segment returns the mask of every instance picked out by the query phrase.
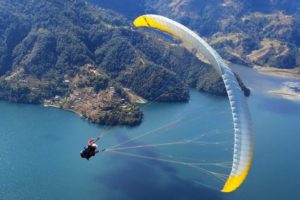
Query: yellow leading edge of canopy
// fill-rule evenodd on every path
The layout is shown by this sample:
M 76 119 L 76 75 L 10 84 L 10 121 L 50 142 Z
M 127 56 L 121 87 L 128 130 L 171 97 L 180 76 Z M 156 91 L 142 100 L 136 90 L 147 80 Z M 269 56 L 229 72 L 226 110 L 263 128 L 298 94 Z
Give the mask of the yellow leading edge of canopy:
M 176 38 L 183 41 L 191 46 L 193 46 L 193 44 L 191 44 L 191 42 L 186 39 L 181 37 L 178 35 L 173 31 L 167 27 L 160 23 L 156 20 L 149 16 L 145 15 L 144 15 L 135 19 L 133 23 L 136 27 L 149 27 L 157 29 L 170 34 L 174 36 Z
M 136 18 L 133 23 L 136 27 L 150 27 L 158 29 L 164 32 L 165 32 L 169 33 L 175 37 L 180 38 L 178 39 L 183 39 L 178 36 L 171 30 L 167 27 L 158 22 L 154 19 L 148 16 L 141 16 L 137 18 Z
M 175 37 L 182 40 L 186 42 L 185 39 L 180 37 L 173 32 L 175 31 L 170 30 L 170 29 L 149 16 L 143 15 L 145 16 L 141 16 L 135 19 L 133 23 L 136 27 L 150 27 L 158 29 L 165 32 L 169 33 Z M 252 156 L 251 154 L 249 161 L 246 168 L 245 169 L 240 175 L 234 176 L 229 176 L 229 177 L 226 182 L 221 191 L 225 193 L 227 193 L 235 191 L 243 182 L 246 178 L 249 172 L 252 161 Z
M 136 27 L 153 27 L 169 33 L 171 33 L 171 31 L 166 27 L 162 25 L 152 18 L 147 16 L 141 16 L 137 18 L 136 18 L 133 23 Z

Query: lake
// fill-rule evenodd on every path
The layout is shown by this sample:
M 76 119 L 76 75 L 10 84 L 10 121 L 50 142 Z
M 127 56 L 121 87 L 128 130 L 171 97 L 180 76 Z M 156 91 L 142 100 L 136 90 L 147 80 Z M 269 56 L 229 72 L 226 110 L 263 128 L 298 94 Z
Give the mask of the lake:
M 191 102 L 181 104 L 151 103 L 142 105 L 145 115 L 144 122 L 137 128 L 121 127 L 108 128 L 92 124 L 72 113 L 60 110 L 30 105 L 11 104 L 6 102 L 0 102 L 1 117 L 0 130 L 0 199 L 6 200 L 39 199 L 72 199 L 139 200 L 168 199 L 179 200 L 183 199 L 228 200 L 264 200 L 299 199 L 300 175 L 300 162 L 298 158 L 300 154 L 300 103 L 286 100 L 268 95 L 265 90 L 276 88 L 289 79 L 271 77 L 264 75 L 260 75 L 251 69 L 234 66 L 234 70 L 239 74 L 247 85 L 252 88 L 252 94 L 248 101 L 253 120 L 255 137 L 255 151 L 253 163 L 249 176 L 241 188 L 231 194 L 223 194 L 218 191 L 223 182 L 209 173 L 216 172 L 229 175 L 230 169 L 226 167 L 220 167 L 215 164 L 223 163 L 227 166 L 232 156 L 232 127 L 231 116 L 227 99 L 204 94 L 191 90 Z M 89 139 L 98 135 L 105 135 L 99 143 L 100 148 L 113 148 L 116 150 L 100 153 L 89 161 L 80 158 L 79 152 Z M 199 168 L 190 168 L 187 163 L 199 163 Z

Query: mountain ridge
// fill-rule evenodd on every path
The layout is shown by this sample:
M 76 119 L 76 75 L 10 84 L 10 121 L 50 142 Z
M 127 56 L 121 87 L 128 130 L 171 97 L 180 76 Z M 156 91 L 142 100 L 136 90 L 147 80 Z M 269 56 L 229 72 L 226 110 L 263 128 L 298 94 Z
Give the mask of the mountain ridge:
M 155 1 L 137 0 L 123 1 L 127 6 L 120 10 L 117 6 L 120 1 L 112 0 L 113 4 L 107 5 L 108 0 L 93 0 L 92 2 L 97 5 L 115 10 L 130 18 L 136 17 L 142 13 L 151 13 L 163 15 L 176 20 L 191 28 L 207 39 L 208 41 L 220 54 L 225 59 L 233 63 L 251 66 L 256 65 L 281 68 L 291 68 L 300 67 L 300 1 L 292 0 L 277 1 L 271 0 L 214 0 L 210 1 L 198 0 L 159 0 Z M 127 13 L 126 8 L 134 7 L 137 2 L 145 7 L 139 6 L 140 10 L 135 13 Z M 265 52 L 258 57 L 252 57 L 256 51 Z M 276 43 L 276 46 L 266 45 L 266 41 L 272 41 L 268 44 Z

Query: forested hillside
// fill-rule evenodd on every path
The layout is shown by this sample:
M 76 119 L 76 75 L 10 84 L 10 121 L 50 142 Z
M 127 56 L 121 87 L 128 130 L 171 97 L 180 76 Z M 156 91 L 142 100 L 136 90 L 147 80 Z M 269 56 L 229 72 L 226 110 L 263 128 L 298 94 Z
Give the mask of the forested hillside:
M 137 31 L 132 27 L 131 22 L 114 12 L 92 6 L 83 0 L 69 0 L 65 1 L 53 0 L 0 0 L 0 98 L 15 102 L 44 104 L 71 110 L 100 124 L 137 124 L 141 122 L 142 112 L 134 103 L 130 97 L 136 94 L 148 100 L 163 101 L 187 101 L 189 97 L 188 88 L 192 87 L 218 95 L 226 95 L 223 83 L 220 78 L 211 67 L 201 62 L 183 48 L 163 42 L 157 37 Z M 246 94 L 250 94 L 248 90 L 244 87 Z

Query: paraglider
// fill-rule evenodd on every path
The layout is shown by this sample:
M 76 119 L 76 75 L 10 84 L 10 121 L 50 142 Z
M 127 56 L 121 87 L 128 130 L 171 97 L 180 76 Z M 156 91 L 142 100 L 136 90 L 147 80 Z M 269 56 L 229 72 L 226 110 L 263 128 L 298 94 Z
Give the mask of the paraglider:
M 86 148 L 85 146 L 81 152 L 80 151 L 80 155 L 83 159 L 84 158 L 88 160 L 92 157 L 96 155 L 98 152 L 99 154 L 98 145 L 96 143 L 99 139 L 100 141 L 100 137 L 96 137 L 98 138 L 93 138 L 88 140 L 88 144 Z M 103 150 L 105 149 L 101 150 L 101 151 L 105 151 Z
M 222 192 L 233 192 L 243 183 L 247 176 L 250 168 L 253 156 L 253 148 L 254 148 L 252 124 L 246 100 L 235 75 L 223 60 L 219 54 L 206 42 L 198 35 L 186 27 L 179 23 L 165 17 L 157 15 L 144 15 L 135 19 L 134 24 L 137 27 L 145 27 L 154 28 L 170 34 L 176 38 L 182 41 L 195 49 L 197 54 L 199 53 L 205 56 L 214 68 L 222 77 L 228 96 L 231 107 L 234 131 L 234 138 L 233 163 L 231 168 L 231 172 L 223 187 Z

